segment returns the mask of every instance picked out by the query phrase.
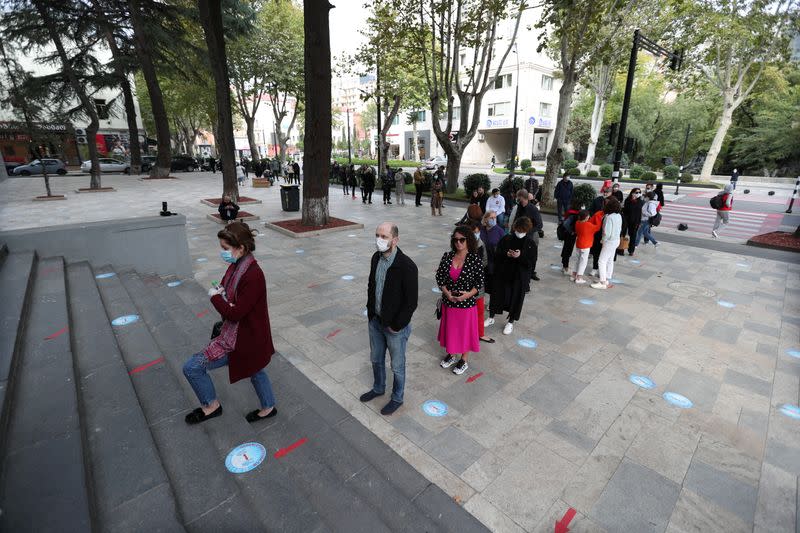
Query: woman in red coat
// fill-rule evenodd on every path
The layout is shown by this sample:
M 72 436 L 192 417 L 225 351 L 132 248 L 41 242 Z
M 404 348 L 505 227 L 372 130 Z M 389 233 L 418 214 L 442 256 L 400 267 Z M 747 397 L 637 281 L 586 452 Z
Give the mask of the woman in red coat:
M 223 318 L 223 324 L 219 335 L 214 338 L 202 352 L 194 355 L 184 364 L 183 371 L 202 405 L 187 415 L 185 420 L 189 424 L 196 424 L 221 415 L 223 410 L 217 398 L 208 370 L 228 366 L 230 383 L 249 377 L 259 398 L 261 408 L 247 414 L 246 418 L 250 423 L 275 416 L 277 411 L 270 381 L 264 369 L 268 364 L 274 352 L 269 321 L 265 278 L 252 253 L 255 249 L 253 233 L 247 225 L 241 222 L 234 222 L 218 233 L 222 259 L 230 264 L 219 286 L 209 289 L 212 304 Z

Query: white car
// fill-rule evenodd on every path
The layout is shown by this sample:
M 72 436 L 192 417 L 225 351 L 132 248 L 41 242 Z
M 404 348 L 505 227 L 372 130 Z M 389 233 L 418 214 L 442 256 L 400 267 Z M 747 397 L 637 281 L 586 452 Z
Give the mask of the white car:
M 128 174 L 130 173 L 130 163 L 108 158 L 100 158 L 99 161 L 101 172 L 120 172 Z M 82 171 L 87 172 L 91 170 L 91 161 L 87 160 L 82 163 L 81 168 Z
M 447 166 L 447 158 L 442 156 L 436 156 L 429 159 L 425 162 L 425 170 L 433 170 L 438 169 L 439 166 Z

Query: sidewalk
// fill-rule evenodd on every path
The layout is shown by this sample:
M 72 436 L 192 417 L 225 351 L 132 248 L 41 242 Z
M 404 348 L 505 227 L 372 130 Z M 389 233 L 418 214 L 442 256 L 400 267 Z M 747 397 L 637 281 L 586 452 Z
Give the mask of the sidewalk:
M 470 370 L 460 378 L 437 366 L 443 352 L 436 342 L 434 273 L 456 219 L 463 215 L 463 205 L 449 204 L 443 217 L 431 218 L 428 204 L 415 208 L 409 195 L 405 206 L 364 205 L 331 188 L 331 215 L 364 223 L 365 230 L 294 240 L 261 227 L 255 254 L 267 274 L 271 320 L 277 349 L 310 379 L 426 476 L 494 531 L 549 532 L 571 507 L 578 512 L 569 525 L 571 532 L 624 531 L 796 531 L 800 453 L 800 421 L 781 413 L 784 404 L 798 405 L 800 379 L 800 264 L 664 242 L 657 249 L 641 246 L 635 258 L 618 258 L 615 270 L 616 287 L 604 292 L 569 284 L 558 270 L 560 243 L 553 237 L 555 225 L 547 221 L 537 269 L 542 281 L 534 284 L 512 336 L 501 335 L 502 321 L 486 332 L 498 341 L 470 357 Z M 88 178 L 65 177 L 54 184 L 54 193 L 67 193 L 68 201 L 41 204 L 28 201 L 44 189 L 39 181 L 8 180 L 0 184 L 0 226 L 6 229 L 154 214 L 166 200 L 171 211 L 185 214 L 196 280 L 206 287 L 224 273 L 216 237 L 219 226 L 204 219 L 210 210 L 199 199 L 220 196 L 219 174 L 180 174 L 181 179 L 149 182 L 116 176 L 104 177 L 103 183 L 118 189 L 116 193 L 73 194 Z M 388 218 L 400 226 L 400 247 L 419 265 L 420 298 L 408 347 L 405 404 L 393 417 L 378 414 L 382 401 L 361 404 L 357 397 L 372 385 L 364 309 L 374 226 Z M 264 201 L 248 209 L 266 221 L 299 216 L 280 212 L 278 190 L 244 188 L 242 193 Z M 428 400 L 440 400 L 450 407 L 445 417 L 428 417 L 420 407 Z M 692 407 L 675 407 L 661 396 L 670 391 L 691 400 Z M 633 374 L 651 379 L 650 390 L 629 381 Z

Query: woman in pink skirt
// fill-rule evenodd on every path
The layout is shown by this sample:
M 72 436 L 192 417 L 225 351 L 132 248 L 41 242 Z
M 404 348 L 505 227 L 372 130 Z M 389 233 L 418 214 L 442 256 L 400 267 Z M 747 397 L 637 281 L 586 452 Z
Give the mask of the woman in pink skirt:
M 468 227 L 460 226 L 454 230 L 451 239 L 451 251 L 444 254 L 436 273 L 436 282 L 442 292 L 442 312 L 438 338 L 440 345 L 446 349 L 447 354 L 440 364 L 441 368 L 448 368 L 454 365 L 453 372 L 459 375 L 464 373 L 468 367 L 468 352 L 480 352 L 476 308 L 476 296 L 483 285 L 483 267 L 481 259 L 477 252 L 477 242 L 472 230 Z M 461 354 L 460 360 L 456 363 L 455 354 Z

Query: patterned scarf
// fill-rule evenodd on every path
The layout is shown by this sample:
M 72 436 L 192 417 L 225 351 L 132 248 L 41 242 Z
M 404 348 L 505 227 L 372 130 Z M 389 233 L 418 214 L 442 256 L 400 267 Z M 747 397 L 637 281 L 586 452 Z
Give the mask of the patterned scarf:
M 207 361 L 213 361 L 221 358 L 232 351 L 235 347 L 238 331 L 238 322 L 234 322 L 224 319 L 220 335 L 212 339 L 204 351 L 204 354 Z M 225 290 L 225 296 L 228 303 L 235 305 L 236 301 L 236 292 L 239 282 L 244 274 L 255 261 L 253 254 L 249 253 L 238 261 L 230 277 L 226 271 L 221 283 Z

